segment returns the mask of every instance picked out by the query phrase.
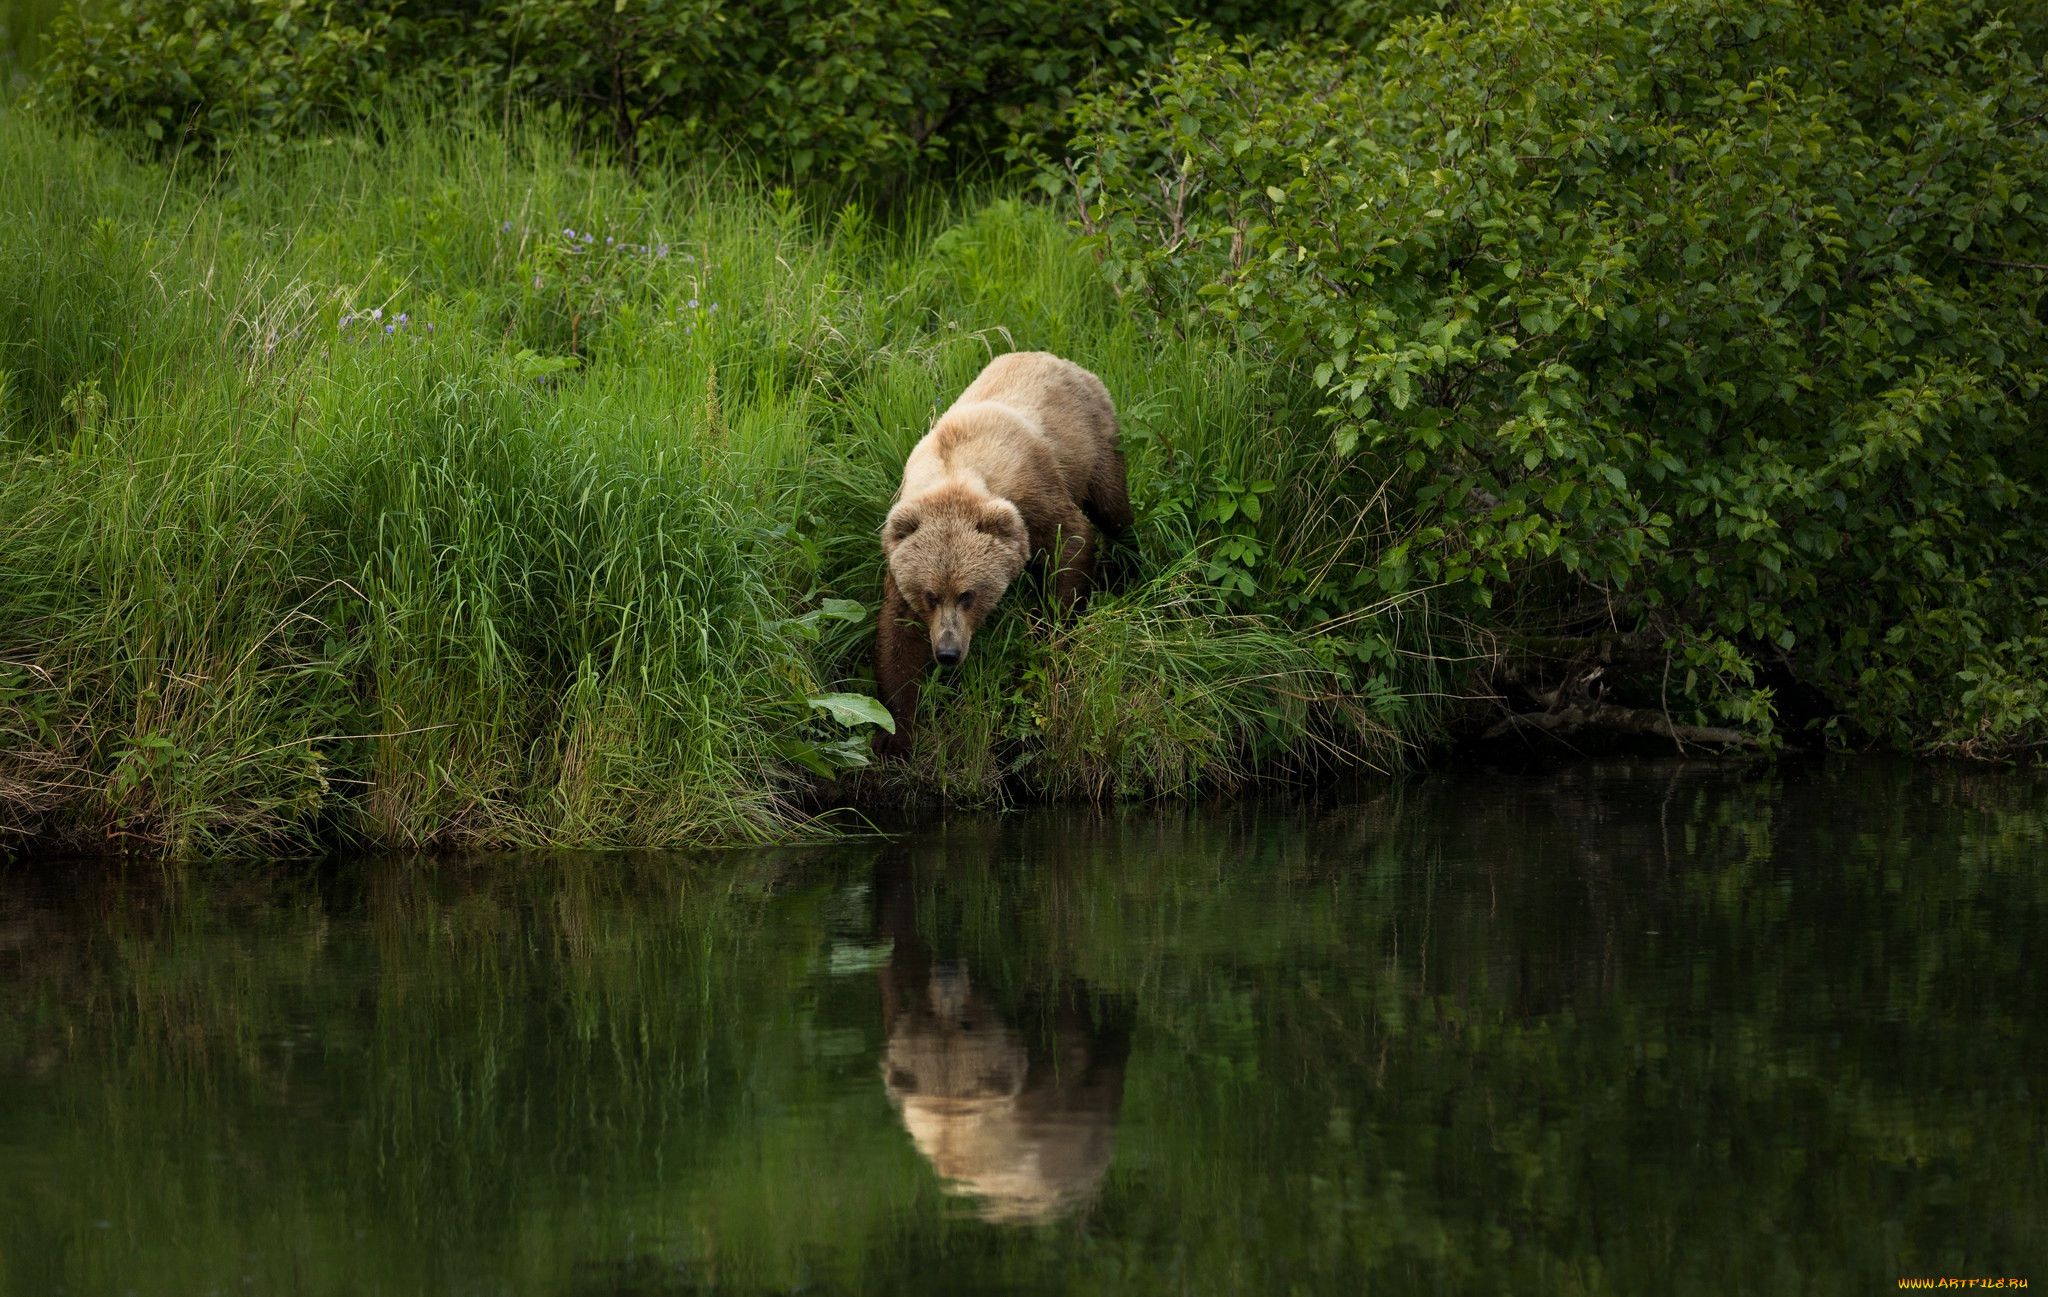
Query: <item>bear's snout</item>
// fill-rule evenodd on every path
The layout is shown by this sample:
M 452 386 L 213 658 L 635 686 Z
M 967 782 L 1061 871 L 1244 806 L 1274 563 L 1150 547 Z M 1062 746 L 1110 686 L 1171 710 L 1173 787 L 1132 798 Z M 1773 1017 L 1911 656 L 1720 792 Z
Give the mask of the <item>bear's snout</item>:
M 954 632 L 948 631 L 941 633 L 934 642 L 934 658 L 941 666 L 950 667 L 957 665 L 964 657 L 966 648 L 964 640 Z

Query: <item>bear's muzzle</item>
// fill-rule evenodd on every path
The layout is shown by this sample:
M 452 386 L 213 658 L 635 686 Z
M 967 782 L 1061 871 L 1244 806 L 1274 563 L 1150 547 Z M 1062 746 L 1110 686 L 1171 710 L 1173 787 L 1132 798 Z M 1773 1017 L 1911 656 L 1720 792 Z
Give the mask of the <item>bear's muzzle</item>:
M 941 666 L 953 667 L 966 657 L 972 630 L 958 599 L 944 601 L 935 611 L 930 627 L 933 656 Z

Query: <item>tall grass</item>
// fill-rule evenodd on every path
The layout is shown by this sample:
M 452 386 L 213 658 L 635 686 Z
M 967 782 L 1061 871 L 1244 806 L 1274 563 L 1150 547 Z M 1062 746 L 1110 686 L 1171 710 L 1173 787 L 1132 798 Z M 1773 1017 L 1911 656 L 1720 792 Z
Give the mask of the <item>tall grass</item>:
M 861 778 L 861 796 L 1139 795 L 1212 786 L 1315 749 L 1386 764 L 1427 720 L 1395 694 L 1347 697 L 1327 642 L 1228 612 L 1198 578 L 1186 474 L 1278 478 L 1315 509 L 1304 447 L 1287 435 L 1291 396 L 1213 335 L 1161 336 L 1124 314 L 1056 216 L 1015 199 L 937 201 L 883 225 L 854 205 L 829 213 L 705 168 L 648 168 L 635 178 L 589 163 L 550 129 L 423 113 L 204 172 L 145 167 L 33 115 L 0 109 L 0 822 L 12 833 L 193 852 L 300 842 L 650 844 L 784 835 L 803 821 L 804 754 L 838 754 L 843 734 L 805 702 L 820 689 L 867 689 L 867 621 L 808 615 L 827 597 L 873 603 L 881 567 L 875 533 L 911 442 L 992 354 L 1023 346 L 1061 351 L 1101 373 L 1125 412 L 1141 523 L 1115 561 L 1123 580 L 1072 621 L 1020 589 L 960 679 L 934 689 L 914 760 Z

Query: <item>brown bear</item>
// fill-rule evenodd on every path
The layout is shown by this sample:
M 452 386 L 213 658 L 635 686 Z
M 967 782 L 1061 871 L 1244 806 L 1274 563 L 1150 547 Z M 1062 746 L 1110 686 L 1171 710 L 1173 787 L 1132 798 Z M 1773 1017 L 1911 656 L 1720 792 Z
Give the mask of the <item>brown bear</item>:
M 917 704 L 918 680 L 929 657 L 948 667 L 963 661 L 976 630 L 1031 558 L 1042 555 L 1053 568 L 1055 597 L 1064 608 L 1086 593 L 1092 576 L 1097 530 L 1120 531 L 1132 521 L 1115 409 L 1105 386 L 1092 372 L 1047 352 L 1023 352 L 995 358 L 918 443 L 906 461 L 902 489 L 883 526 L 882 543 L 888 565 L 877 629 L 877 679 L 880 695 L 896 722 L 895 735 L 877 734 L 877 748 L 887 754 L 906 751 Z
M 920 863 L 905 853 L 878 858 L 872 873 L 876 945 L 889 953 L 878 971 L 884 1041 L 881 1069 L 885 1091 L 915 1145 L 937 1172 L 944 1192 L 973 1198 L 983 1219 L 1019 1224 L 1048 1222 L 1092 1200 L 1112 1160 L 1128 1057 L 1132 1004 L 1119 994 L 1094 990 L 1062 969 L 1040 991 L 1023 986 L 1000 998 L 961 961 L 938 958 L 928 941 L 930 914 L 920 924 Z M 943 848 L 922 861 L 944 868 Z

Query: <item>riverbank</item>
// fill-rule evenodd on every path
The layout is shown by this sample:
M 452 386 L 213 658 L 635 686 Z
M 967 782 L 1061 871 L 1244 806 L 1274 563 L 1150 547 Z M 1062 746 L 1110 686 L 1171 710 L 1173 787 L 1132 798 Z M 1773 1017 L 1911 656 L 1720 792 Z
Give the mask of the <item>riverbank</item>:
M 803 830 L 805 788 L 861 765 L 866 738 L 810 699 L 872 690 L 867 658 L 881 566 L 875 535 L 910 443 L 993 353 L 1044 347 L 1096 369 L 1119 400 L 1140 523 L 1111 561 L 1120 579 L 1079 618 L 1058 621 L 1031 591 L 1018 591 L 957 679 L 934 690 L 914 758 L 858 777 L 862 799 L 1165 795 L 1319 763 L 1397 765 L 1436 731 L 1443 662 L 1425 652 L 1426 594 L 1329 626 L 1293 627 L 1231 609 L 1217 513 L 1296 511 L 1304 563 L 1335 516 L 1316 489 L 1313 397 L 1213 332 L 1166 329 L 1125 312 L 1054 212 L 1001 195 L 933 202 L 881 224 L 855 205 L 824 213 L 733 173 L 595 167 L 550 131 L 421 115 L 207 167 L 145 165 L 72 130 L 11 108 L 0 120 L 0 668 L 0 818 L 9 842 L 186 853 L 305 846 L 657 845 L 782 837 Z

